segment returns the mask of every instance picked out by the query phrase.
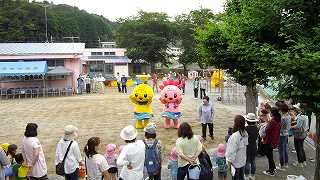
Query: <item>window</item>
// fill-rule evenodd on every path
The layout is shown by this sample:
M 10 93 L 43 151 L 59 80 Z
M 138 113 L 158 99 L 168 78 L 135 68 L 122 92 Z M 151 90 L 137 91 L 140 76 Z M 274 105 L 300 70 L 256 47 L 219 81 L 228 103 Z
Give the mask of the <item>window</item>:
M 64 66 L 65 64 L 65 60 L 63 59 L 58 59 L 54 60 L 47 60 L 47 64 L 49 69 L 52 69 L 58 66 Z
M 113 64 L 104 64 L 104 73 L 107 74 L 113 74 Z
M 104 54 L 101 52 L 91 52 L 91 55 L 94 56 L 99 55 L 97 56 L 102 55 Z
M 96 73 L 109 74 L 113 74 L 113 64 L 106 64 L 102 61 L 91 61 L 89 65 L 90 74 L 91 73 Z
M 104 55 L 115 55 L 115 52 L 104 52 Z

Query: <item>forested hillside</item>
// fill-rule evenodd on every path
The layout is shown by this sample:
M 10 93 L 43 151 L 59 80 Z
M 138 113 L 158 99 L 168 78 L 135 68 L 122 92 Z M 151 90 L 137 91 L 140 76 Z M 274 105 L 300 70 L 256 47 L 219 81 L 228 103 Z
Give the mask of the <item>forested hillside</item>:
M 102 41 L 113 41 L 113 32 L 117 24 L 112 22 L 101 16 L 90 14 L 83 10 L 80 10 L 76 7 L 65 5 L 57 5 L 46 2 L 42 3 L 34 2 L 29 2 L 26 0 L 0 0 L 0 42 L 46 42 L 45 5 L 47 12 L 48 40 L 55 42 L 70 42 L 72 39 L 64 37 L 79 37 L 81 42 L 85 42 L 87 47 L 92 47 L 97 45 L 99 39 Z M 79 41 L 76 38 L 75 41 Z

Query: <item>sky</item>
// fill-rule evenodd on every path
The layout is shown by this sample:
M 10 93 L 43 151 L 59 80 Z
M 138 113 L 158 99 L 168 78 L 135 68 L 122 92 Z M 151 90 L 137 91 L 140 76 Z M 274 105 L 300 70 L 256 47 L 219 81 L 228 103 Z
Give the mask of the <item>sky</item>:
M 66 4 L 77 7 L 80 9 L 86 10 L 87 12 L 102 15 L 106 18 L 113 21 L 121 17 L 125 17 L 132 16 L 137 14 L 139 10 L 150 12 L 166 12 L 169 16 L 173 17 L 179 14 L 187 13 L 195 9 L 206 8 L 210 9 L 214 12 L 222 12 L 224 8 L 224 4 L 225 0 L 46 0 L 55 4 Z M 43 1 L 39 0 L 37 1 Z

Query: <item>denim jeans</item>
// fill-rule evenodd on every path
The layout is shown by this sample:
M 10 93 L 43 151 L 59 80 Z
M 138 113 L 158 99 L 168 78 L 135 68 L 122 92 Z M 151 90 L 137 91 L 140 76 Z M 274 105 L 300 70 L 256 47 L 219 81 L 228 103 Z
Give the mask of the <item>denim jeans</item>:
M 250 156 L 248 157 L 247 155 L 247 158 L 245 168 L 245 174 L 247 175 L 251 173 L 253 175 L 255 174 L 256 170 L 255 155 L 256 154 L 252 155 L 251 154 L 251 158 Z
M 288 164 L 288 136 L 280 136 L 279 152 L 280 164 L 281 166 L 285 166 L 283 165 Z
M 306 157 L 304 149 L 304 139 L 302 139 L 294 138 L 294 144 L 298 160 L 299 163 L 302 163 L 306 161 Z
M 242 168 L 236 168 L 235 174 L 232 179 L 233 180 L 244 180 L 244 167 L 240 167 Z

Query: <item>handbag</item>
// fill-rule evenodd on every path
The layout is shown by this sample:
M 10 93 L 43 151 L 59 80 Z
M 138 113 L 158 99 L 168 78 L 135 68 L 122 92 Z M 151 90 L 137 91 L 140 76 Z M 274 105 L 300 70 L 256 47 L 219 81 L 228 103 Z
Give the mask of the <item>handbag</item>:
M 65 160 L 72 144 L 74 142 L 72 141 L 71 141 L 64 156 L 63 161 L 57 164 L 56 167 L 56 174 L 62 176 L 66 175 L 65 174 L 64 166 Z

